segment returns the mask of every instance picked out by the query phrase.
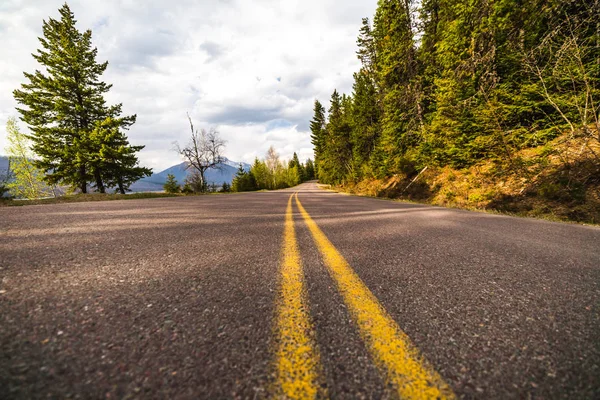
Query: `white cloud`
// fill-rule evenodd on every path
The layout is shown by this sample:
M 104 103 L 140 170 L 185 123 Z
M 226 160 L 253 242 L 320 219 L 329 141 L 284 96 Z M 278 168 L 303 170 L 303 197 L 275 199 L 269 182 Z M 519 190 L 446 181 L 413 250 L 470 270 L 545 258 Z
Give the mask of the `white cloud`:
M 230 159 L 251 162 L 256 155 L 262 157 L 271 144 L 286 159 L 296 150 L 302 160 L 312 156 L 308 127 L 315 98 L 326 104 L 334 87 L 343 92 L 351 92 L 352 75 L 358 68 L 355 42 L 362 17 L 372 17 L 377 0 L 296 0 L 276 1 L 220 0 L 192 1 L 79 0 L 69 2 L 81 29 L 93 29 L 93 44 L 99 48 L 98 61 L 110 61 L 103 79 L 114 85 L 108 96 L 109 103 L 122 102 L 126 113 L 137 113 L 138 121 L 128 133 L 132 143 L 147 145 L 140 155 L 141 163 L 160 170 L 180 161 L 172 149 L 172 141 L 186 142 L 189 129 L 185 112 L 190 112 L 197 126 L 216 126 L 228 142 L 226 153 Z M 17 115 L 12 93 L 24 80 L 21 72 L 39 69 L 31 55 L 37 48 L 43 19 L 56 18 L 63 0 L 1 0 L 0 5 L 0 41 L 4 50 L 0 62 L 0 124 L 4 126 L 8 117 Z M 0 153 L 5 148 L 6 140 L 3 132 L 0 136 Z

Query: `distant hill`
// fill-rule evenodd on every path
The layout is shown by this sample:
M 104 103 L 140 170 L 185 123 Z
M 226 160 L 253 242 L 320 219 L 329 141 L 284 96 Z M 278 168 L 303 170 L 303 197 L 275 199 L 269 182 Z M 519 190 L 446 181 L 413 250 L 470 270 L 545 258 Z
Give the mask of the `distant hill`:
M 4 156 L 0 156 L 0 182 L 3 182 L 7 173 L 8 173 L 8 165 L 9 167 L 8 157 Z M 5 194 L 0 194 L 0 197 L 4 197 L 8 196 L 8 193 L 3 193 Z
M 0 175 L 2 175 L 6 173 L 8 169 L 9 161 L 8 157 L 6 156 L 0 156 Z
M 154 174 L 149 177 L 143 178 L 131 185 L 130 189 L 135 192 L 148 191 L 162 191 L 164 183 L 166 182 L 168 174 L 173 174 L 178 183 L 182 184 L 190 171 L 186 166 L 187 165 L 185 162 L 172 166 L 160 172 Z M 221 169 L 210 169 L 206 171 L 206 178 L 208 185 L 213 183 L 220 185 L 224 182 L 231 183 L 236 174 L 240 164 L 246 170 L 250 170 L 250 164 L 237 162 L 225 158 L 225 161 L 220 165 Z

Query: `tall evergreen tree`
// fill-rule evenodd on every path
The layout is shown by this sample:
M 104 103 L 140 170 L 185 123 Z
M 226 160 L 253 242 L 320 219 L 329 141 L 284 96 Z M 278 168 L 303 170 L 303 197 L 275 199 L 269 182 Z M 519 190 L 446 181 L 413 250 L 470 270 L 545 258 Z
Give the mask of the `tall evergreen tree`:
M 364 170 L 369 164 L 373 150 L 380 136 L 380 122 L 381 114 L 377 91 L 374 81 L 364 68 L 354 74 L 353 97 L 353 103 L 351 111 L 352 125 L 351 137 L 353 170 L 357 179 L 362 178 L 365 174 Z
M 311 136 L 311 140 L 314 150 L 315 159 L 314 163 L 315 169 L 315 176 L 319 178 L 319 168 L 318 166 L 321 155 L 323 151 L 325 137 L 326 115 L 325 107 L 317 100 L 315 100 L 314 107 L 314 114 L 313 118 L 310 122 Z
M 357 40 L 357 47 L 358 45 L 357 55 L 362 64 L 362 67 L 368 76 L 374 77 L 377 66 L 377 53 L 376 44 L 372 29 L 368 18 L 363 18 L 362 23 Z
M 410 7 L 410 1 L 392 0 L 380 0 L 375 15 L 373 33 L 375 37 L 378 54 L 377 59 L 377 80 L 382 96 L 382 103 L 383 113 L 381 121 L 381 137 L 378 144 L 380 154 L 385 155 L 383 165 L 378 166 L 386 173 L 398 172 L 403 157 L 409 148 L 413 147 L 417 141 L 418 130 L 422 115 L 419 105 L 420 94 L 416 78 L 417 67 L 415 46 Z
M 304 182 L 306 180 L 304 167 L 300 162 L 298 156 L 296 152 L 294 152 L 293 155 L 292 159 L 290 160 L 288 164 L 288 168 L 292 168 L 296 166 L 298 174 L 300 182 Z
M 417 56 L 420 80 L 420 87 L 422 88 L 421 99 L 421 105 L 425 119 L 435 108 L 435 102 L 433 98 L 434 84 L 434 80 L 439 74 L 439 64 L 437 58 L 437 51 L 440 35 L 440 31 L 438 26 L 440 22 L 440 2 L 444 0 L 424 0 L 419 11 L 421 42 L 417 52 Z
M 20 89 L 14 91 L 14 97 L 23 107 L 18 109 L 22 119 L 29 125 L 34 152 L 40 157 L 36 161 L 37 166 L 46 172 L 46 181 L 51 184 L 67 184 L 79 188 L 83 194 L 87 192 L 88 183 L 93 183 L 98 191 L 104 192 L 106 187 L 105 182 L 108 172 L 101 169 L 104 163 L 98 155 L 100 148 L 110 144 L 106 141 L 92 140 L 91 136 L 97 122 L 112 118 L 122 129 L 126 129 L 135 122 L 135 115 L 121 117 L 122 105 L 107 106 L 104 96 L 112 87 L 99 79 L 108 66 L 108 62 L 100 63 L 96 61 L 97 49 L 91 46 L 92 31 L 88 30 L 82 33 L 77 30 L 74 15 L 66 3 L 59 10 L 60 20 L 51 18 L 43 23 L 43 37 L 38 38 L 42 47 L 32 57 L 45 68 L 44 72 L 37 70 L 33 73 L 23 73 L 29 82 L 22 84 Z M 110 175 L 108 180 L 112 181 L 114 177 Z M 134 153 L 138 150 L 128 149 Z
M 307 159 L 305 163 L 305 179 L 307 180 L 311 180 L 315 178 L 315 173 L 314 164 L 312 160 L 311 159 Z
M 352 147 L 350 139 L 351 128 L 350 117 L 352 102 L 351 98 L 345 95 L 340 96 L 336 89 L 334 91 L 331 97 L 331 103 L 328 114 L 329 118 L 326 127 L 323 145 L 323 160 L 319 162 L 318 171 L 320 179 L 327 183 L 338 183 L 343 181 L 347 178 L 347 174 L 352 170 Z

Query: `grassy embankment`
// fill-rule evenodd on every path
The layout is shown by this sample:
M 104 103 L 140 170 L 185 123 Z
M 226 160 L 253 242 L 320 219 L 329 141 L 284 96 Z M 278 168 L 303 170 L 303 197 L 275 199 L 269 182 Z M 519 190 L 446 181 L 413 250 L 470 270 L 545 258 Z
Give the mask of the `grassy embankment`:
M 128 200 L 152 198 L 157 198 L 183 196 L 182 194 L 154 193 L 135 193 L 123 195 L 121 194 L 107 194 L 94 193 L 90 194 L 85 194 L 67 195 L 54 198 L 50 198 L 33 200 L 18 200 L 0 199 L 0 207 L 5 206 L 24 206 L 29 205 L 52 204 L 86 202 L 100 201 L 119 200 Z
M 440 206 L 505 213 L 520 216 L 541 218 L 558 221 L 571 221 L 583 223 L 600 224 L 600 143 L 596 141 L 573 140 L 565 135 L 544 146 L 523 150 L 515 154 L 507 161 L 487 161 L 466 169 L 459 170 L 448 167 L 429 167 L 421 174 L 397 175 L 384 179 L 373 179 L 337 186 L 337 190 L 359 195 L 408 200 Z

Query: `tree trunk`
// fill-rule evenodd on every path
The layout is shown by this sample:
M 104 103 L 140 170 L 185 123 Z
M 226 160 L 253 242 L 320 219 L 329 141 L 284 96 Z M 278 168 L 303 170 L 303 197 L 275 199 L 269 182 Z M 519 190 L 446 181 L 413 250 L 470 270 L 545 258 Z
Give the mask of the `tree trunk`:
M 87 182 L 85 177 L 86 175 L 86 170 L 85 165 L 81 165 L 79 169 L 80 169 L 80 176 L 81 174 L 80 181 L 80 189 L 83 194 L 87 193 Z
M 100 175 L 99 171 L 95 171 L 94 174 L 95 179 L 96 183 L 97 190 L 101 193 L 105 193 L 105 188 Z
M 126 192 L 124 188 L 123 182 L 121 177 L 119 177 L 118 180 L 118 188 L 121 194 L 126 194 Z
M 206 191 L 205 180 L 204 174 L 204 170 L 200 170 L 201 184 L 202 192 L 204 192 Z

